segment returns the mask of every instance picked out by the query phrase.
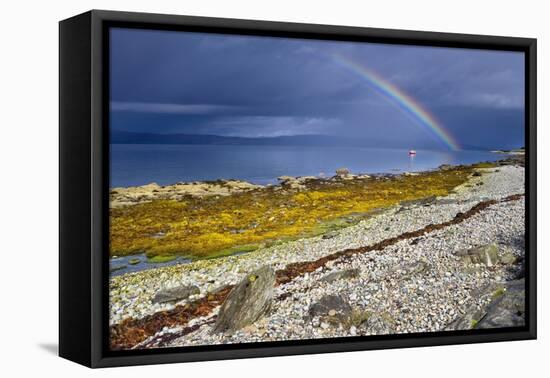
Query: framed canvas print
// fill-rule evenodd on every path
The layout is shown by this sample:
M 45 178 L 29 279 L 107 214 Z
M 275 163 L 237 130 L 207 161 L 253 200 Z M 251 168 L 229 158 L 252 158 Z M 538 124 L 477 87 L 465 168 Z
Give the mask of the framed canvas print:
M 536 338 L 536 152 L 536 41 L 532 39 L 101 11 L 92 11 L 60 22 L 60 356 L 88 366 L 96 367 L 529 339 Z

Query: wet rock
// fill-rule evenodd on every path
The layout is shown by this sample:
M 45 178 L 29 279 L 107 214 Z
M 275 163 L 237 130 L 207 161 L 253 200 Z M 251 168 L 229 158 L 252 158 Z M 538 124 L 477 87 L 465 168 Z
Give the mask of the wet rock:
M 493 266 L 499 261 L 498 252 L 498 246 L 493 243 L 487 245 L 464 250 L 461 250 L 456 253 L 457 257 L 458 255 L 464 263 L 481 263 L 489 267 Z
M 267 313 L 271 305 L 274 291 L 275 279 L 275 272 L 271 267 L 267 265 L 254 272 L 249 274 L 236 286 L 232 290 L 222 305 L 215 325 L 213 331 L 214 333 L 225 332 L 233 332 L 249 325 L 253 323 Z
M 131 265 L 135 265 L 139 264 L 141 260 L 138 258 L 132 258 L 128 260 L 128 263 Z
M 110 266 L 110 271 L 111 273 L 114 272 L 125 269 L 126 267 L 127 269 L 127 265 L 112 265 L 114 266 Z
M 333 272 L 326 275 L 320 279 L 320 281 L 329 283 L 332 282 L 342 279 L 351 279 L 359 277 L 360 273 L 360 269 L 348 269 L 350 270 L 345 270 Z
M 157 303 L 161 303 L 174 302 L 186 299 L 193 295 L 200 294 L 200 290 L 197 286 L 193 285 L 184 285 L 170 288 L 162 289 L 156 292 L 156 293 L 152 299 L 153 304 Z

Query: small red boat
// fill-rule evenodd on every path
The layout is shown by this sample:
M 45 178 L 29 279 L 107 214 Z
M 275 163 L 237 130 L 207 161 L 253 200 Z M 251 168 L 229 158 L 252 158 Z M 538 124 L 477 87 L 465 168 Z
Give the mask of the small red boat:
M 416 155 L 416 151 L 414 150 L 410 150 L 409 152 L 409 156 L 415 156 Z

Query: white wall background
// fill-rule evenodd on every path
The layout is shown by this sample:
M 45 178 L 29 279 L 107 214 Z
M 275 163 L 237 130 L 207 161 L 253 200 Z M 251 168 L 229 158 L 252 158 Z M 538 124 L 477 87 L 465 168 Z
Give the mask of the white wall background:
M 0 168 L 0 270 L 0 374 L 5 377 L 56 375 L 62 376 L 149 377 L 153 376 L 218 377 L 343 377 L 375 376 L 469 377 L 482 376 L 505 377 L 541 376 L 548 367 L 549 334 L 547 321 L 548 303 L 543 296 L 547 294 L 550 270 L 546 253 L 550 244 L 547 233 L 550 222 L 546 216 L 550 209 L 549 201 L 544 197 L 550 176 L 545 174 L 550 158 L 546 143 L 550 143 L 547 108 L 549 99 L 550 29 L 545 1 L 471 0 L 450 1 L 432 0 L 324 1 L 274 0 L 193 0 L 147 1 L 139 0 L 27 1 L 4 1 L 1 6 L 0 37 Z M 314 23 L 533 37 L 538 38 L 539 214 L 539 341 L 533 341 L 332 354 L 111 369 L 92 371 L 56 357 L 57 331 L 58 161 L 58 21 L 93 8 Z

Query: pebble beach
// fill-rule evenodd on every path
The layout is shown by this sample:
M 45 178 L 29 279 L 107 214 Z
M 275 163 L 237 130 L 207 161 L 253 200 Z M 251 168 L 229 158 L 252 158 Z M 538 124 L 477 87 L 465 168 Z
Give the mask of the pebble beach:
M 481 327 L 492 303 L 505 294 L 510 283 L 522 278 L 522 263 L 525 253 L 525 207 L 524 198 L 525 184 L 524 169 L 521 165 L 512 164 L 488 168 L 479 168 L 466 183 L 456 188 L 447 196 L 401 204 L 388 208 L 369 218 L 337 231 L 259 249 L 244 254 L 173 265 L 110 277 L 110 325 L 115 326 L 129 319 L 142 319 L 208 299 L 225 288 L 237 285 L 252 273 L 266 266 L 279 272 L 292 264 L 315 261 L 344 250 L 357 249 L 377 244 L 389 239 L 396 240 L 383 248 L 331 258 L 311 271 L 280 282 L 274 286 L 269 308 L 254 322 L 232 332 L 212 332 L 223 304 L 216 305 L 207 313 L 202 312 L 182 324 L 169 324 L 130 347 L 135 348 L 171 347 L 374 335 L 441 331 Z M 434 224 L 445 224 L 481 203 L 488 203 L 485 207 L 462 221 L 440 227 L 417 237 L 399 237 Z M 176 301 L 152 301 L 159 291 L 182 286 L 195 288 L 187 298 Z M 483 251 L 481 260 L 471 257 Z

